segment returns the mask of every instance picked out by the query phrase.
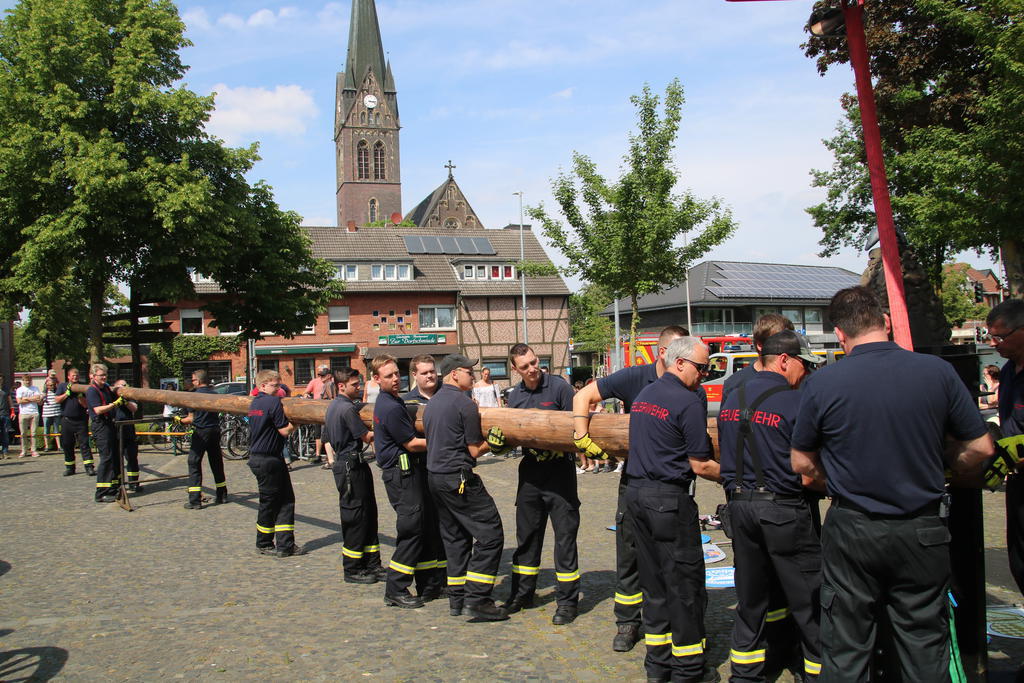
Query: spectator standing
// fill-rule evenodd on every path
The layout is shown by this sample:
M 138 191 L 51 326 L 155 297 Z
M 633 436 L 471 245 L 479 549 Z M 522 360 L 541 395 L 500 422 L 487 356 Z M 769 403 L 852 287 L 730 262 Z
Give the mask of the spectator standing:
M 43 393 L 44 397 L 43 408 L 43 444 L 44 450 L 61 450 L 60 434 L 62 406 L 56 401 L 58 384 L 55 376 L 50 376 L 45 380 Z M 53 448 L 48 447 L 52 436 Z
M 30 449 L 32 457 L 39 457 L 35 441 L 35 432 L 38 424 L 40 404 L 43 400 L 43 396 L 39 390 L 32 385 L 32 376 L 25 374 L 22 379 L 22 386 L 18 388 L 16 395 L 16 401 L 19 407 L 19 424 L 22 436 L 20 457 L 25 457 L 29 454 L 26 449 Z
M 998 408 L 999 404 L 998 396 L 1000 383 L 1000 377 L 1001 369 L 996 365 L 988 365 L 984 368 L 983 375 L 983 383 L 981 386 L 982 391 L 991 392 L 991 395 L 979 397 L 979 406 L 983 409 L 991 409 Z
M 481 369 L 481 379 L 474 384 L 473 389 L 473 400 L 481 407 L 501 407 L 501 393 L 499 387 L 491 381 L 491 372 L 490 368 L 485 367 Z

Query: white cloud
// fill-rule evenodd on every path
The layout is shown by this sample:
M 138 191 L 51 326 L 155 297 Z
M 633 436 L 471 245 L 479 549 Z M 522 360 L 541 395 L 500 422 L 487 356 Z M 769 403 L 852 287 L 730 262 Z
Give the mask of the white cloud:
M 270 26 L 277 22 L 277 15 L 271 10 L 265 8 L 259 10 L 251 15 L 246 22 L 248 26 Z
M 209 30 L 212 26 L 207 12 L 201 8 L 189 10 L 182 14 L 182 18 L 188 28 L 192 29 Z
M 274 89 L 245 87 L 232 88 L 224 84 L 219 84 L 214 87 L 216 94 L 216 108 L 211 117 L 208 125 L 209 131 L 232 145 L 251 140 L 258 134 L 265 134 L 295 136 L 305 133 L 308 122 L 316 118 L 318 112 L 314 102 L 312 92 L 295 85 L 278 85 Z
M 245 21 L 238 15 L 232 13 L 228 13 L 220 16 L 217 20 L 217 24 L 226 28 L 234 30 L 239 30 L 245 27 Z
M 552 94 L 551 97 L 555 99 L 571 99 L 574 93 L 575 87 L 570 87 Z

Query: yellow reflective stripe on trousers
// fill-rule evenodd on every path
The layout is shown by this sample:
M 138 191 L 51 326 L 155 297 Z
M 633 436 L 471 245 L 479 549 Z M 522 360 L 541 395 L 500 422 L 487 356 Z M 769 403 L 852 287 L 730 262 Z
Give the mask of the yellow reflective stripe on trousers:
M 676 657 L 682 657 L 699 655 L 704 652 L 704 641 L 694 644 L 678 646 L 674 644 L 672 646 L 672 655 Z
M 564 582 L 572 582 L 580 579 L 580 574 L 578 570 L 573 570 L 575 571 L 563 573 L 561 572 L 556 572 L 556 577 L 557 581 Z
M 138 472 L 127 471 L 125 475 L 130 477 L 132 476 L 137 477 L 141 474 Z
M 821 663 L 814 662 L 805 658 L 804 661 L 804 665 L 805 673 L 812 675 L 819 675 L 821 672 Z
M 518 565 L 512 564 L 512 572 L 517 574 L 530 576 L 539 575 L 540 566 L 535 567 Z
M 788 617 L 791 613 L 789 608 L 785 607 L 767 612 L 765 623 L 770 623 L 779 621 Z
M 447 576 L 447 585 L 452 586 L 456 586 L 465 585 L 467 578 L 466 576 Z
M 187 491 L 191 493 L 192 492 L 201 492 L 201 487 L 197 486 L 193 487 L 188 487 Z
M 374 553 L 380 551 L 380 545 L 370 545 L 368 546 L 364 546 L 363 551 L 366 553 Z
M 269 534 L 274 533 L 274 528 L 272 527 L 264 527 L 257 524 L 256 527 L 259 532 Z
M 410 575 L 414 575 L 414 568 L 407 565 L 401 564 L 393 560 L 391 560 L 389 564 L 389 568 L 403 574 Z
M 97 482 L 96 485 L 97 488 L 108 488 L 114 486 L 112 485 L 114 484 L 110 483 Z
M 645 635 L 645 644 L 649 646 L 654 646 L 671 645 L 672 633 L 658 634 L 649 634 L 649 633 Z
M 222 488 L 226 487 L 226 482 L 215 482 L 216 489 L 217 488 Z
M 730 660 L 735 663 L 742 664 L 748 664 L 764 662 L 766 650 L 762 649 L 753 651 L 738 651 L 734 649 L 730 651 Z
M 447 561 L 445 560 L 438 560 L 436 564 L 436 568 L 442 569 L 443 568 L 447 568 Z
M 364 553 L 360 551 L 350 549 L 343 546 L 342 549 L 342 554 L 347 557 L 355 559 L 359 559 L 363 557 Z
M 274 528 L 275 532 L 290 531 L 295 531 L 294 523 L 289 525 L 276 525 Z
M 437 560 L 432 561 L 418 562 L 415 566 L 415 571 L 421 571 L 432 570 L 437 568 Z
M 64 462 L 65 466 L 72 467 L 77 463 L 74 460 L 70 461 L 65 460 Z
M 466 580 L 478 583 L 492 584 L 492 585 L 496 583 L 496 576 L 483 574 L 474 572 L 467 572 L 466 576 Z
M 643 601 L 643 597 L 642 593 L 639 593 L 631 595 L 627 595 L 616 592 L 614 599 L 615 603 L 626 605 L 632 605 L 639 604 Z
M 90 465 L 94 464 L 94 460 L 90 459 L 88 460 L 83 460 L 83 464 L 86 465 Z

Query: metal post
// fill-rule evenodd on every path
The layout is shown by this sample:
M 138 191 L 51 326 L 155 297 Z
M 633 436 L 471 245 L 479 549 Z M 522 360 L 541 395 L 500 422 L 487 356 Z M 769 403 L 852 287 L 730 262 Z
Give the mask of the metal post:
M 903 284 L 901 261 L 896 236 L 872 85 L 863 22 L 863 0 L 844 0 L 842 9 L 844 16 L 851 63 L 854 70 L 860 108 L 865 146 L 882 254 L 883 266 L 894 341 L 910 351 L 913 347 Z
M 623 367 L 621 360 L 621 343 L 620 339 L 621 333 L 619 312 L 619 300 L 616 298 L 614 302 L 614 330 L 613 353 L 612 361 L 613 365 L 612 370 L 617 371 Z
M 527 315 L 527 304 L 526 293 L 525 274 L 521 267 L 519 270 L 519 277 L 521 282 L 522 302 L 522 311 L 523 343 L 529 345 Z M 520 266 L 525 262 L 523 207 L 523 192 L 519 191 L 512 194 L 519 196 L 519 207 L 520 221 L 519 225 L 520 241 Z

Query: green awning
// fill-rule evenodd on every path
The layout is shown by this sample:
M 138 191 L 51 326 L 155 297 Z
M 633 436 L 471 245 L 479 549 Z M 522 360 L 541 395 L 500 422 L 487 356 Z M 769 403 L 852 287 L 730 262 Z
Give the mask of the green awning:
M 336 344 L 334 345 L 292 345 L 270 346 L 257 346 L 255 352 L 257 356 L 282 355 L 312 355 L 334 353 L 348 353 L 356 351 L 357 347 L 353 344 Z

